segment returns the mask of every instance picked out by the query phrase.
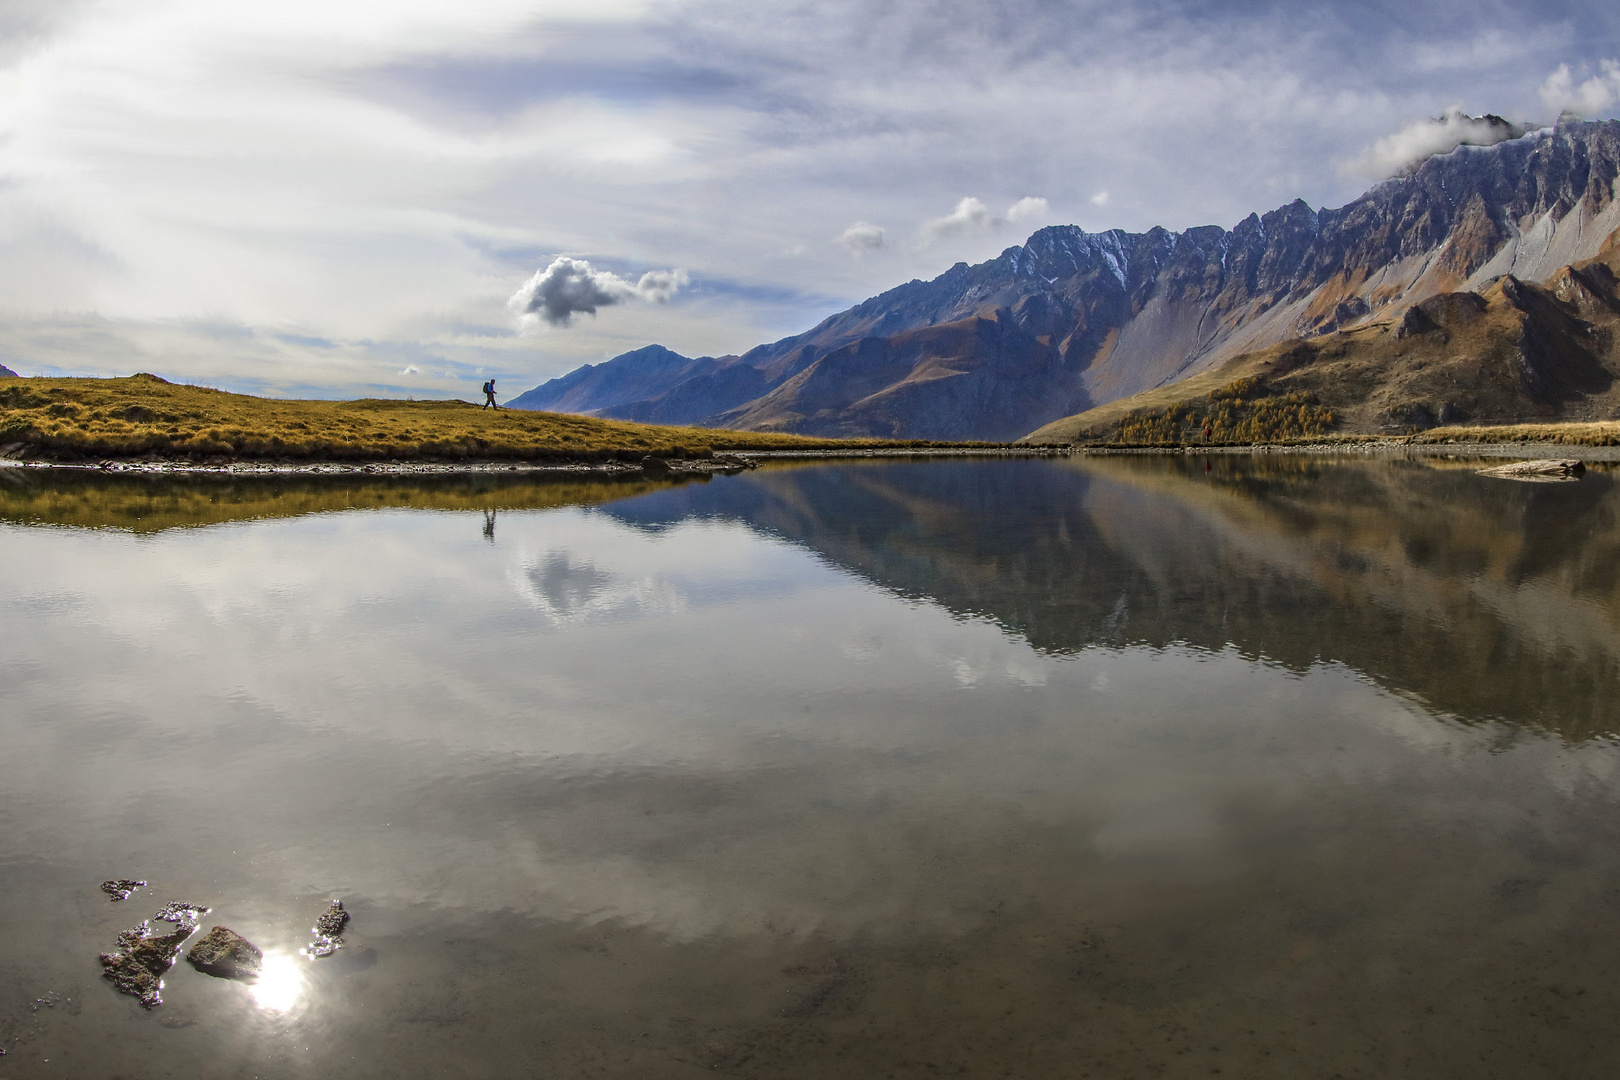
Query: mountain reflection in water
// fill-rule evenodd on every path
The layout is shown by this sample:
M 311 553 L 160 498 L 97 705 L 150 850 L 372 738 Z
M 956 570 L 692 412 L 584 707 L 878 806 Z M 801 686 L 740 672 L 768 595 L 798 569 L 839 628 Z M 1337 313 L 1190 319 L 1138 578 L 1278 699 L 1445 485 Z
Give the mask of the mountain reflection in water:
M 0 470 L 0 1047 L 0 1075 L 745 1077 L 1425 1077 L 1559 1080 L 1620 1070 L 1612 1019 L 1620 1010 L 1620 746 L 1615 743 L 1617 501 L 1611 474 L 1540 486 L 1479 477 L 1465 461 L 1193 456 L 808 463 L 689 483 L 484 476 L 433 479 L 129 477 Z M 97 956 L 162 900 L 191 899 L 265 951 L 267 976 L 254 988 L 176 967 L 151 1014 L 101 980 Z M 294 960 L 333 898 L 354 916 L 335 956 Z M 113 904 L 97 884 L 127 876 L 151 885 Z
M 1465 723 L 1497 718 L 1579 739 L 1620 732 L 1620 569 L 1620 498 L 1613 473 L 1590 470 L 1579 484 L 1526 484 L 1479 476 L 1474 465 L 1431 460 L 1209 455 L 1089 457 L 1058 461 L 937 463 L 925 469 L 885 463 L 765 470 L 733 483 L 660 492 L 608 509 L 618 519 L 652 529 L 693 517 L 728 518 L 791 540 L 902 595 L 935 600 L 962 616 L 989 616 L 1044 651 L 1061 654 L 1098 646 L 1183 644 L 1218 651 L 1229 646 L 1300 672 L 1319 662 L 1339 662 Z

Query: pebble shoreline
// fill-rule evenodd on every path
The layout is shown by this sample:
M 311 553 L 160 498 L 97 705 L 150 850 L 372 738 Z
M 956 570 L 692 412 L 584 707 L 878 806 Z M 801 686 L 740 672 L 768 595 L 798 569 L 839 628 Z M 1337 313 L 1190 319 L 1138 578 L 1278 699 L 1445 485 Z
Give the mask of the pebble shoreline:
M 0 467 L 144 475 L 309 476 L 408 476 L 510 474 L 623 477 L 640 475 L 679 476 L 717 475 L 745 471 L 765 462 L 868 459 L 991 458 L 1035 458 L 1076 456 L 1284 455 L 1326 455 L 1512 458 L 1522 459 L 1569 458 L 1598 462 L 1620 462 L 1620 447 L 1541 442 L 1467 443 L 1417 443 L 1398 438 L 1360 441 L 1289 444 L 1152 446 L 1029 446 L 742 451 L 724 452 L 702 459 L 655 459 L 655 464 L 621 461 L 471 461 L 461 462 L 383 461 L 359 462 L 333 461 L 284 462 L 264 461 L 107 460 L 98 462 L 25 461 L 0 458 Z

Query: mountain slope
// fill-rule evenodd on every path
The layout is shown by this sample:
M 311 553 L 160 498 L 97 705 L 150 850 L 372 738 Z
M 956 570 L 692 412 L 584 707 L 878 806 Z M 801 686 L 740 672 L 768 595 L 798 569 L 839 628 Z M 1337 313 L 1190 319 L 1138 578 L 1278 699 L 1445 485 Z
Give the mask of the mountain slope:
M 559 378 L 523 393 L 508 402 L 508 407 L 576 413 L 599 413 L 602 409 L 659 396 L 686 379 L 712 370 L 719 362 L 709 357 L 691 359 L 656 344 L 623 354 L 599 365 L 585 365 Z
M 1089 234 L 1073 226 L 1047 228 L 979 266 L 958 264 L 931 282 L 912 281 L 830 317 L 809 331 L 680 374 L 663 360 L 627 362 L 627 368 L 658 367 L 638 400 L 572 383 L 573 397 L 547 383 L 532 400 L 568 400 L 570 408 L 629 419 L 828 434 L 997 438 L 1210 370 L 1240 354 L 1382 320 L 1437 294 L 1482 288 L 1502 274 L 1537 282 L 1564 266 L 1593 256 L 1620 226 L 1615 186 L 1620 173 L 1620 121 L 1571 123 L 1487 148 L 1464 147 L 1431 160 L 1336 210 L 1314 211 L 1301 200 L 1226 228 Z
M 1541 286 L 1506 275 L 1479 292 L 1463 291 L 1433 295 L 1394 317 L 1314 339 L 1292 341 L 1234 359 L 1212 371 L 1043 426 L 1026 437 L 1029 442 L 1119 441 L 1137 443 L 1241 442 L 1327 433 L 1396 433 L 1463 421 L 1600 420 L 1620 417 L 1620 249 L 1611 247 L 1601 258 L 1558 271 Z
M 1012 441 L 1025 432 L 1031 417 L 1062 414 L 1085 400 L 1083 392 L 1060 393 L 1051 388 L 1075 385 L 1058 352 L 1049 342 L 1031 336 L 1002 310 L 987 318 L 979 317 L 902 332 L 886 337 L 863 337 L 825 354 L 769 393 L 715 419 L 741 430 L 815 430 L 825 432 L 907 431 L 915 428 L 921 415 L 937 438 Z
M 19 377 L 16 372 L 3 365 L 0 365 L 0 377 Z

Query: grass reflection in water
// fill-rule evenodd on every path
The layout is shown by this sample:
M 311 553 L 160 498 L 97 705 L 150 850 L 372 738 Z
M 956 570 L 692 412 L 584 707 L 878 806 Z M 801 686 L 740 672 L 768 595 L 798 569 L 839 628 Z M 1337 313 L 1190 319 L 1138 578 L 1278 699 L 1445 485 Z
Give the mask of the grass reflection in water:
M 1483 1076 L 1605 1075 L 1620 1064 L 1612 1045 L 1620 859 L 1616 748 L 1618 491 L 1601 469 L 1572 484 L 1524 486 L 1477 476 L 1467 462 L 1191 457 L 1017 462 L 843 463 L 774 468 L 687 486 L 247 482 L 142 487 L 97 477 L 0 496 L 0 820 L 0 983 L 36 996 L 85 981 L 82 962 L 128 918 L 95 884 L 128 873 L 208 904 L 270 954 L 254 989 L 178 972 L 164 991 L 171 1028 L 110 991 L 37 1022 L 0 999 L 0 1038 L 29 1029 L 42 1057 L 74 1052 L 79 1073 L 665 1076 Z M 322 961 L 298 961 L 312 913 L 341 894 L 365 937 Z M 442 512 L 337 513 L 370 506 Z

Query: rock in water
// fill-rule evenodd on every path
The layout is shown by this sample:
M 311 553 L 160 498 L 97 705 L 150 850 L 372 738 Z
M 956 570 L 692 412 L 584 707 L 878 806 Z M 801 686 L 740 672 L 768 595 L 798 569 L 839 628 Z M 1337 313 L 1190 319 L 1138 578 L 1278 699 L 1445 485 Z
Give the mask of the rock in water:
M 315 927 L 311 931 L 316 940 L 305 950 L 310 957 L 325 957 L 331 955 L 343 946 L 342 934 L 350 916 L 344 909 L 341 900 L 333 900 L 330 907 L 317 919 Z
M 181 902 L 168 902 L 155 914 L 156 919 L 177 924 L 174 930 L 165 935 L 152 935 L 151 920 L 145 920 L 137 926 L 120 933 L 116 940 L 117 952 L 100 954 L 106 977 L 122 992 L 136 996 L 146 1009 L 161 1004 L 162 977 L 172 966 L 184 941 L 197 930 L 199 917 L 211 910 L 204 906 Z
M 222 926 L 217 926 L 189 949 L 186 959 L 197 970 L 221 978 L 254 979 L 262 972 L 262 951 L 240 935 Z
M 155 915 L 155 919 L 175 923 L 190 923 L 194 931 L 198 919 L 209 914 L 211 909 L 205 906 L 174 901 L 165 904 Z
M 196 921 L 182 921 L 169 935 L 152 936 L 149 921 L 120 934 L 117 942 L 122 951 L 101 954 L 100 959 L 104 967 L 104 974 L 120 991 L 138 997 L 143 1007 L 151 1008 L 161 1003 L 162 977 L 173 964 L 183 943 L 197 928 Z
M 146 886 L 147 882 L 143 880 L 125 879 L 115 879 L 102 882 L 99 889 L 108 894 L 112 902 L 117 902 L 127 899 L 136 889 Z
M 1480 475 L 1531 482 L 1563 482 L 1577 480 L 1585 471 L 1585 463 L 1578 459 L 1540 459 L 1523 461 L 1479 470 Z

